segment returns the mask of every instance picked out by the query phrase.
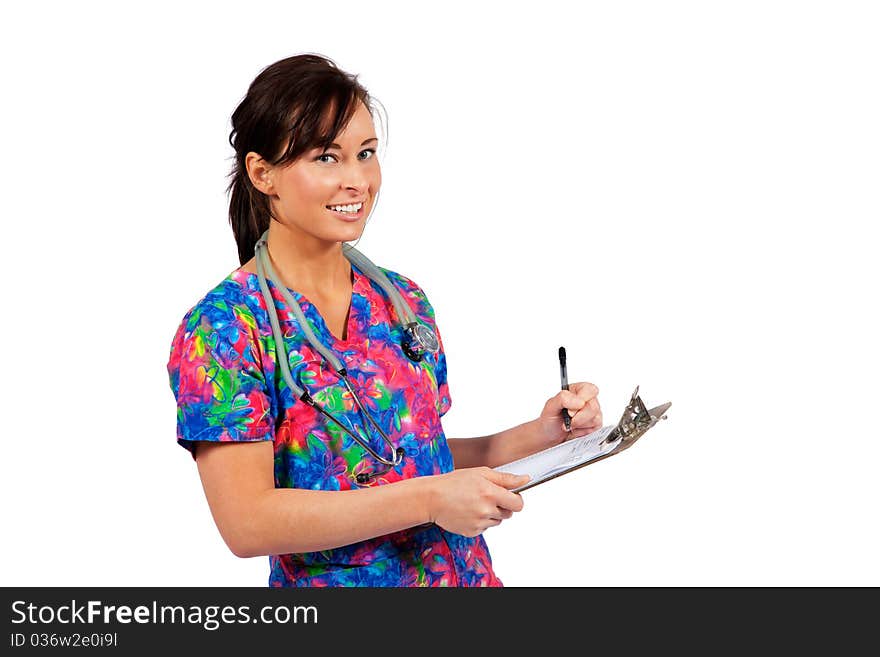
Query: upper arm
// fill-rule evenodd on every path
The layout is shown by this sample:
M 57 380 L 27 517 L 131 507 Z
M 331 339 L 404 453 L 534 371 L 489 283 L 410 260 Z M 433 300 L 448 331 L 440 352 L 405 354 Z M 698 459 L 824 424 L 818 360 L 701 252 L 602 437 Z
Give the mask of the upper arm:
M 195 457 L 203 488 L 215 523 L 226 544 L 236 556 L 249 556 L 247 546 L 257 533 L 252 523 L 257 516 L 253 509 L 266 492 L 274 489 L 274 455 L 272 442 L 255 442 L 239 443 L 198 441 L 195 451 Z
M 211 512 L 225 542 L 236 555 L 245 556 L 248 543 L 253 534 L 254 506 L 265 491 L 274 488 L 274 415 L 266 378 L 257 355 L 258 351 L 253 332 L 223 304 L 203 304 L 185 317 L 173 339 L 168 366 L 169 380 L 177 402 L 177 442 L 191 453 L 196 462 Z

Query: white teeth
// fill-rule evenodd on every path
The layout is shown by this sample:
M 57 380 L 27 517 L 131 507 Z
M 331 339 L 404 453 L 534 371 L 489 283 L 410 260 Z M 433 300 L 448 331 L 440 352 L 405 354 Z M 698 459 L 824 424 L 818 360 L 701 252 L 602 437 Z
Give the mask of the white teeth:
M 356 203 L 358 204 L 346 205 L 328 206 L 333 210 L 342 212 L 353 213 L 359 211 L 363 205 L 363 203 Z

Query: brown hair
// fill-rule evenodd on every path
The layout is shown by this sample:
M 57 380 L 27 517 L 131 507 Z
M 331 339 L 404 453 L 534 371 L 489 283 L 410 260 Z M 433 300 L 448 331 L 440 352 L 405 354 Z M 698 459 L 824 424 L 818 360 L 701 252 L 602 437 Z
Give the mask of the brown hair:
M 308 53 L 285 58 L 264 68 L 251 83 L 245 96 L 232 114 L 229 142 L 235 151 L 235 162 L 229 175 L 232 179 L 226 191 L 231 193 L 229 204 L 229 219 L 237 245 L 240 265 L 253 258 L 255 243 L 269 226 L 272 216 L 268 197 L 253 186 L 247 173 L 245 158 L 249 152 L 256 152 L 273 165 L 284 165 L 294 161 L 305 152 L 318 147 L 326 149 L 347 124 L 356 110 L 358 101 L 362 102 L 373 117 L 375 100 L 357 80 L 358 76 L 343 72 L 330 58 L 317 54 Z

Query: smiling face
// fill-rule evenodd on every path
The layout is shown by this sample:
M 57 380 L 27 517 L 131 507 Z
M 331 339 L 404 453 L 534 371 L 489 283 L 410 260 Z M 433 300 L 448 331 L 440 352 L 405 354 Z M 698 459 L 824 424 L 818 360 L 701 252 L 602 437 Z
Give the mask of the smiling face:
M 308 235 L 320 242 L 340 242 L 355 241 L 360 237 L 381 183 L 381 172 L 376 153 L 378 142 L 371 116 L 364 103 L 358 102 L 356 110 L 350 121 L 327 150 L 316 148 L 306 151 L 295 161 L 283 167 L 275 167 L 265 179 L 274 217 L 294 232 Z

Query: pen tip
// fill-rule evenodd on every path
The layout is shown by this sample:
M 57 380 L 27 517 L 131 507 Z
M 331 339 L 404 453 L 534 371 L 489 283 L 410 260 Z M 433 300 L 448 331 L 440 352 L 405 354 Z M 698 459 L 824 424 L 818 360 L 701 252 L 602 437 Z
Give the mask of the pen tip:
M 560 346 L 558 351 L 560 360 L 564 360 L 566 357 L 566 352 L 564 347 Z

